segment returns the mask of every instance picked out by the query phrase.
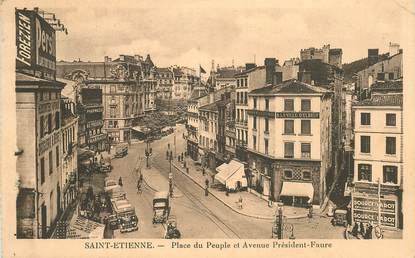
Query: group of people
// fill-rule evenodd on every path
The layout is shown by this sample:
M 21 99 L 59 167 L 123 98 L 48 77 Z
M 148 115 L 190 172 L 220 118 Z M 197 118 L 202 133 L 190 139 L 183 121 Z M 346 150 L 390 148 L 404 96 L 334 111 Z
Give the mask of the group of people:
M 365 224 L 362 222 L 357 222 L 352 225 L 348 225 L 347 232 L 357 238 L 370 239 L 374 238 L 373 237 L 373 231 L 374 227 L 373 227 L 372 223 Z M 375 232 L 376 236 L 376 238 L 381 238 L 381 233 Z

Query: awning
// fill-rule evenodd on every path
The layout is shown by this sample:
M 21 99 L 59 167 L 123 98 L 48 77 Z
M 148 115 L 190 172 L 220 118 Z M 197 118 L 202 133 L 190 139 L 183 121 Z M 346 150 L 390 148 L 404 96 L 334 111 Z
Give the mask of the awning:
M 96 154 L 92 151 L 87 149 L 81 148 L 79 148 L 78 151 L 78 157 L 80 160 L 89 159 L 90 157 L 94 157 L 95 155 Z
M 132 131 L 133 130 L 137 132 L 145 134 L 149 132 L 151 130 L 145 127 L 139 126 L 134 126 L 136 127 L 132 127 Z
M 238 174 L 238 175 L 241 174 L 236 172 L 244 172 L 244 165 L 238 161 L 232 160 L 231 162 L 227 164 L 225 163 L 216 168 L 218 174 L 215 175 L 215 179 L 219 181 L 221 183 L 226 185 L 226 181 L 232 177 L 233 175 Z
M 105 225 L 91 220 L 89 220 L 83 217 L 77 216 L 75 215 L 72 219 L 69 226 L 67 234 L 67 238 L 86 239 L 103 239 L 104 237 L 104 233 Z
M 281 190 L 280 196 L 287 196 L 304 197 L 308 197 L 312 202 L 314 191 L 314 189 L 311 183 L 290 182 L 283 182 L 282 192 Z

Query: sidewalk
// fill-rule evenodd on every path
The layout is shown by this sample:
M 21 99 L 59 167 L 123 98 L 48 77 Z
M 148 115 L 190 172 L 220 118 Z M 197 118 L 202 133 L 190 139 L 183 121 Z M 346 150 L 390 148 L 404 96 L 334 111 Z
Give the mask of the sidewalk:
M 268 202 L 252 193 L 245 191 L 235 193 L 231 193 L 227 196 L 225 191 L 215 187 L 210 187 L 209 188 L 209 193 L 228 207 L 239 214 L 246 216 L 260 219 L 273 220 L 275 219 L 276 207 L 275 203 L 270 207 L 268 206 Z M 188 177 L 202 188 L 205 188 L 205 180 L 208 179 L 210 186 L 212 185 L 212 177 L 213 173 L 206 168 L 206 175 L 203 177 L 201 166 L 195 165 L 193 160 L 189 158 L 185 158 L 186 164 L 189 169 L 189 174 L 186 173 L 186 170 L 181 163 L 174 161 L 173 166 L 178 170 Z M 308 211 L 307 209 L 303 208 L 284 206 L 284 214 L 288 219 L 303 218 L 307 217 Z M 239 208 L 238 201 L 241 196 L 244 203 L 242 209 Z M 214 185 L 215 186 L 217 182 L 215 180 Z

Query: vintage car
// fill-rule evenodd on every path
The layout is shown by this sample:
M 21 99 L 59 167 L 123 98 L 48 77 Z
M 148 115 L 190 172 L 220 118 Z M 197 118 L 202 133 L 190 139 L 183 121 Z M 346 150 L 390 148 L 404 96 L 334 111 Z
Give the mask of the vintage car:
M 166 190 L 161 192 L 156 192 L 153 199 L 153 211 L 154 213 L 152 222 L 153 224 L 158 223 L 164 223 L 168 219 L 170 211 L 169 200 L 169 194 Z
M 179 239 L 181 238 L 181 234 L 177 227 L 177 220 L 175 216 L 170 216 L 166 223 L 166 229 L 164 238 L 167 239 Z
M 337 209 L 334 211 L 334 215 L 331 221 L 332 225 L 334 226 L 339 225 L 343 226 L 347 226 L 347 211 L 342 209 Z
M 138 230 L 138 217 L 136 216 L 135 209 L 126 198 L 123 200 L 116 200 L 112 201 L 113 215 L 117 216 L 118 224 L 118 229 L 119 227 L 121 233 L 129 232 L 133 231 Z
M 105 179 L 104 186 L 104 191 L 107 192 L 119 186 L 117 182 L 113 179 Z
M 112 168 L 112 166 L 110 161 L 105 161 L 101 163 L 100 166 L 100 172 L 107 173 L 107 172 L 111 172 Z
M 128 154 L 128 144 L 122 144 L 118 146 L 117 145 L 116 150 L 115 157 L 118 158 L 122 158 Z

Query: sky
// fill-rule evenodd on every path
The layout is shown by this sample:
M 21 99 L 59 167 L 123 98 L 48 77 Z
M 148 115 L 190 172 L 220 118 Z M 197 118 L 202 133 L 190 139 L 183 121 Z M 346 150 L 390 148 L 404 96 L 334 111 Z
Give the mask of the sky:
M 301 48 L 315 47 L 319 48 L 326 44 L 330 44 L 331 48 L 343 48 L 343 63 L 346 63 L 367 56 L 367 48 L 379 48 L 381 53 L 388 52 L 388 42 L 400 42 L 403 33 L 401 29 L 402 22 L 400 13 L 406 12 L 400 2 L 386 1 L 350 1 L 351 4 L 328 4 L 324 1 L 316 0 L 314 6 L 292 5 L 281 7 L 276 4 L 251 6 L 234 4 L 228 6 L 200 4 L 174 5 L 175 2 L 167 2 L 163 5 L 130 5 L 103 7 L 88 7 L 77 5 L 46 9 L 55 13 L 68 29 L 69 34 L 57 33 L 57 60 L 73 61 L 79 59 L 86 61 L 103 61 L 105 55 L 115 58 L 122 54 L 132 55 L 137 54 L 144 56 L 150 54 L 154 63 L 159 67 L 178 65 L 196 68 L 200 63 L 205 70 L 209 71 L 213 60 L 222 67 L 228 65 L 242 65 L 255 60 L 258 65 L 262 65 L 265 57 L 276 57 L 281 63 L 292 57 L 298 57 Z

